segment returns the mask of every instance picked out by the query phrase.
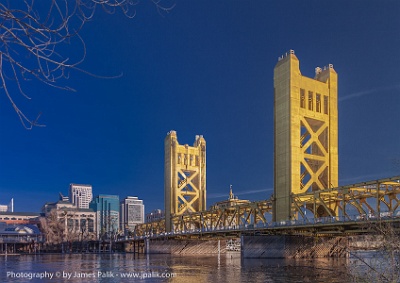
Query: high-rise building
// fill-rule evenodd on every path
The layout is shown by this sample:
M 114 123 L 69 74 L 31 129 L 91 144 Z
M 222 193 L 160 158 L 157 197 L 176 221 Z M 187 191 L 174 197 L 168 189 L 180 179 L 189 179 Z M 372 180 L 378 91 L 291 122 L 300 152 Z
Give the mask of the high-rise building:
M 70 184 L 69 191 L 69 201 L 74 205 L 79 208 L 89 208 L 89 203 L 92 201 L 93 197 L 92 190 L 92 186 L 90 185 L 78 184 Z
M 99 195 L 88 205 L 96 214 L 96 222 L 98 237 L 109 237 L 115 235 L 119 230 L 119 195 Z
M 120 203 L 120 227 L 123 232 L 129 231 L 133 231 L 136 225 L 139 224 L 144 223 L 144 207 L 143 200 L 139 200 L 138 197 L 134 197 L 128 196 Z
M 274 69 L 274 208 L 275 222 L 296 218 L 292 208 L 291 198 L 292 194 L 311 192 L 338 186 L 338 120 L 337 97 L 337 74 L 331 64 L 323 68 L 315 68 L 315 78 L 307 78 L 300 73 L 299 61 L 292 50 L 280 58 Z M 332 202 L 327 205 L 334 216 L 336 213 L 336 202 Z M 322 217 L 327 215 L 320 214 L 314 217 Z M 322 213 L 324 209 L 316 209 Z

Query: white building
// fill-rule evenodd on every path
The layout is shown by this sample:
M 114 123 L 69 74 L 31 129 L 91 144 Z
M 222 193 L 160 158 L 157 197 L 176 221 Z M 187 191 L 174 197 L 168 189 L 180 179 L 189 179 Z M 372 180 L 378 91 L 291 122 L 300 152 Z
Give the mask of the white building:
M 97 240 L 96 214 L 92 209 L 79 208 L 67 201 L 59 200 L 61 201 L 50 203 L 46 203 L 42 208 L 42 212 L 45 218 L 51 218 L 51 214 L 55 213 L 58 221 L 64 224 L 62 229 L 65 236 L 65 241 L 88 240 Z
M 120 227 L 123 232 L 128 230 L 133 231 L 135 226 L 138 224 L 144 223 L 144 207 L 143 200 L 139 200 L 138 197 L 134 197 L 128 196 L 124 200 L 120 202 Z
M 156 209 L 150 213 L 146 214 L 146 223 L 150 223 L 151 222 L 160 220 L 164 218 L 165 216 L 165 212 L 160 209 Z
M 89 209 L 89 203 L 92 201 L 93 197 L 92 190 L 92 186 L 90 185 L 78 184 L 70 184 L 69 193 L 69 199 L 72 204 L 79 208 Z
M 13 197 L 8 205 L 0 205 L 0 212 L 13 212 L 14 210 L 13 206 L 14 207 Z

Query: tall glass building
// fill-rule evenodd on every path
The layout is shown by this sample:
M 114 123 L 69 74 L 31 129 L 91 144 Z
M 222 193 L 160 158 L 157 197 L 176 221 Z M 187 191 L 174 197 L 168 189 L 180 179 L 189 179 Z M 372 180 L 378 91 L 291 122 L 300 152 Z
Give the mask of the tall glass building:
M 96 218 L 97 230 L 98 238 L 107 237 L 114 235 L 119 232 L 119 195 L 99 195 L 88 205 L 96 214 Z

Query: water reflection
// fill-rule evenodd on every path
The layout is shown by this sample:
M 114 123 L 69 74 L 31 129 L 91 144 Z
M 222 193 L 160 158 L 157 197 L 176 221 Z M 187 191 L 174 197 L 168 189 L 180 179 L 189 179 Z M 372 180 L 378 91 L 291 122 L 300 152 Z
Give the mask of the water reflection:
M 140 280 L 144 282 L 183 282 L 187 283 L 210 282 L 331 282 L 348 282 L 349 277 L 346 259 L 291 260 L 279 259 L 241 259 L 239 254 L 232 254 L 216 256 L 197 256 L 143 255 L 139 256 L 131 254 L 86 254 L 11 256 L 0 256 L 0 282 L 27 282 L 27 278 L 7 277 L 7 272 L 22 273 L 44 273 L 53 274 L 53 279 L 46 278 L 40 279 L 34 278 L 29 282 L 131 282 Z M 95 276 L 83 278 L 78 275 L 91 275 Z M 167 275 L 171 278 L 162 278 L 161 275 Z M 131 278 L 142 274 L 141 278 Z M 72 275 L 69 279 L 65 276 Z M 57 273 L 59 277 L 55 279 Z M 132 276 L 126 279 L 128 275 Z

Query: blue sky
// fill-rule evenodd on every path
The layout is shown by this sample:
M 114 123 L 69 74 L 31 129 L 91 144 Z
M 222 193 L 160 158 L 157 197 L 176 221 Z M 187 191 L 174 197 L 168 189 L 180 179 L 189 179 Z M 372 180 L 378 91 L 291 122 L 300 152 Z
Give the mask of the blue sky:
M 18 99 L 19 106 L 31 117 L 42 111 L 41 122 L 47 126 L 26 131 L 0 88 L 0 203 L 7 203 L 13 196 L 16 211 L 39 211 L 44 202 L 57 200 L 59 191 L 66 194 L 70 183 L 92 184 L 94 194 L 112 194 L 136 196 L 144 200 L 147 212 L 156 208 L 163 208 L 163 185 L 164 139 L 168 131 L 176 130 L 180 144 L 193 144 L 195 135 L 203 134 L 207 143 L 207 206 L 228 196 L 230 184 L 240 198 L 257 200 L 270 198 L 273 186 L 273 69 L 279 57 L 290 49 L 295 50 L 303 75 L 313 77 L 315 67 L 332 63 L 338 74 L 339 90 L 339 176 L 341 185 L 398 175 L 400 171 L 400 75 L 400 1 L 189 1 L 177 0 L 174 9 L 168 14 L 160 15 L 150 1 L 142 1 L 137 7 L 137 16 L 131 20 L 118 13 L 110 15 L 99 10 L 92 21 L 86 24 L 81 34 L 87 45 L 87 56 L 81 68 L 94 74 L 111 77 L 122 73 L 122 78 L 103 79 L 72 71 L 69 80 L 60 83 L 75 88 L 76 92 L 62 91 L 34 81 L 25 83 L 32 100 Z M 80 51 L 66 45 L 66 51 L 72 55 Z

